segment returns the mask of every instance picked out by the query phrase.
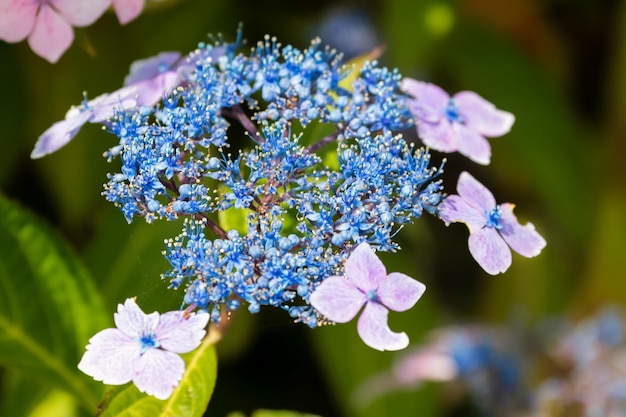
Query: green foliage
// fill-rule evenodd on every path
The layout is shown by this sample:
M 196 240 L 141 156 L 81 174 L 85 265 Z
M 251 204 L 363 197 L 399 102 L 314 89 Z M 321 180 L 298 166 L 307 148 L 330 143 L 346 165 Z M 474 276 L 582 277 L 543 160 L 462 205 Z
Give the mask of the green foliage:
M 99 401 L 102 387 L 80 372 L 76 367 L 88 339 L 108 323 L 99 295 L 95 290 L 90 276 L 73 254 L 47 226 L 1 196 L 0 201 L 0 247 L 4 248 L 0 263 L 0 283 L 2 287 L 0 294 L 0 362 L 6 366 L 20 370 L 50 385 L 66 390 L 79 399 L 84 407 L 93 409 Z

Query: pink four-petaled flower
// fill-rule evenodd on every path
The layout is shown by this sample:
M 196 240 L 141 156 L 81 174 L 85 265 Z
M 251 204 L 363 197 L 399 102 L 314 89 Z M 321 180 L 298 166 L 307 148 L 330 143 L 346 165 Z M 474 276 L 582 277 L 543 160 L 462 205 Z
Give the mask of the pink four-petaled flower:
M 124 304 L 118 305 L 118 312 L 113 316 L 117 328 L 104 329 L 92 337 L 78 366 L 81 371 L 106 384 L 119 385 L 132 381 L 139 390 L 160 399 L 167 399 L 178 384 L 184 372 L 185 364 L 179 354 L 189 352 L 198 347 L 205 334 L 205 329 L 210 316 L 205 313 L 197 314 L 180 311 L 167 312 L 161 315 L 157 311 L 147 315 L 138 307 L 133 298 L 128 298 Z
M 120 23 L 124 24 L 133 19 L 142 11 L 145 0 L 0 0 L 0 39 L 9 42 L 19 42 L 27 38 L 29 45 L 34 52 L 52 63 L 56 62 L 69 47 L 73 41 L 74 37 L 72 26 L 82 27 L 90 25 L 97 20 L 112 3 Z
M 509 203 L 497 205 L 494 196 L 490 191 L 467 172 L 462 172 L 457 183 L 457 189 L 458 195 L 449 195 L 439 206 L 439 215 L 446 224 L 453 222 L 462 222 L 466 224 L 470 232 L 468 244 L 471 253 L 474 258 L 485 271 L 493 275 L 504 272 L 510 267 L 512 259 L 510 248 L 525 257 L 533 257 L 538 255 L 547 243 L 542 236 L 537 233 L 532 223 L 528 223 L 524 226 L 520 225 L 513 213 L 514 205 Z
M 324 280 L 310 296 L 310 304 L 327 318 L 335 322 L 344 323 L 353 319 L 365 304 L 365 306 L 357 324 L 358 333 L 366 345 L 378 350 L 400 350 L 408 346 L 409 340 L 407 334 L 391 332 L 387 321 L 389 309 L 396 311 L 405 311 L 414 306 L 425 290 L 425 285 L 404 274 L 395 272 L 387 274 L 385 267 L 367 243 L 362 243 L 353 250 L 345 264 L 345 276 L 331 276 Z
M 459 152 L 477 163 L 485 165 L 489 164 L 491 155 L 491 149 L 486 137 L 496 137 L 501 136 L 509 132 L 515 119 L 511 113 L 497 109 L 494 105 L 477 94 L 470 91 L 462 91 L 451 97 L 442 89 L 434 84 L 417 81 L 406 77 L 402 82 L 401 89 L 413 97 L 408 104 L 410 112 L 417 117 L 417 131 L 424 144 L 435 150 L 448 153 Z

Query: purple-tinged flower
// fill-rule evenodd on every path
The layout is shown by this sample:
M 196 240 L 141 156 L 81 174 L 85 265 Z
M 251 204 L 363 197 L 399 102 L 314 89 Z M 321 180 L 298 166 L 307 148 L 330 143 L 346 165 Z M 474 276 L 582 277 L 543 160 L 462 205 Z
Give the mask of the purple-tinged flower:
M 452 222 L 464 222 L 468 227 L 470 232 L 469 241 L 469 248 L 472 255 L 482 268 L 490 274 L 494 275 L 505 272 L 511 264 L 511 252 L 509 247 L 524 257 L 536 257 L 546 245 L 544 238 L 536 232 L 533 224 L 520 225 L 513 213 L 514 205 L 509 203 L 497 205 L 494 196 L 490 191 L 467 172 L 462 172 L 459 177 L 457 188 L 458 195 L 449 195 L 439 206 L 439 214 L 442 220 L 448 225 Z
M 31 154 L 31 158 L 36 159 L 56 151 L 71 141 L 85 123 L 100 123 L 112 117 L 117 110 L 124 110 L 144 106 L 152 106 L 162 99 L 165 93 L 171 90 L 181 82 L 181 77 L 178 72 L 175 64 L 180 61 L 181 54 L 177 52 L 163 52 L 156 56 L 131 63 L 130 72 L 124 80 L 124 87 L 111 93 L 101 95 L 90 101 L 85 100 L 80 106 L 72 107 L 66 115 L 64 120 L 55 123 L 40 136 Z
M 383 264 L 367 243 L 362 243 L 353 250 L 345 264 L 345 276 L 331 276 L 324 280 L 310 296 L 310 304 L 323 315 L 335 322 L 344 323 L 353 319 L 365 304 L 365 306 L 357 324 L 358 333 L 366 345 L 378 350 L 400 350 L 408 347 L 409 339 L 405 332 L 397 333 L 391 331 L 387 321 L 389 309 L 396 311 L 405 311 L 413 307 L 425 291 L 425 285 L 404 274 L 395 272 L 388 275 Z
M 80 27 L 89 25 L 99 18 L 110 5 L 112 0 L 0 0 L 0 39 L 9 42 L 19 42 L 27 38 L 31 49 L 38 55 L 53 63 L 57 62 L 60 57 L 70 46 L 74 37 L 72 26 Z
M 117 328 L 104 329 L 92 337 L 78 366 L 81 371 L 106 384 L 119 385 L 132 381 L 140 391 L 160 399 L 167 399 L 178 384 L 184 372 L 185 364 L 179 354 L 189 352 L 198 347 L 205 334 L 205 329 L 210 316 L 204 313 L 198 314 L 175 311 L 168 312 L 161 315 L 157 312 L 146 314 L 138 307 L 133 298 L 129 298 L 122 304 L 118 305 L 118 312 L 113 316 Z
M 485 165 L 489 164 L 491 155 L 491 149 L 486 137 L 496 137 L 501 136 L 509 132 L 514 122 L 515 118 L 513 114 L 497 109 L 494 105 L 477 94 L 470 91 L 462 91 L 451 97 L 442 89 L 434 84 L 417 81 L 406 77 L 401 84 L 401 89 L 413 97 L 408 104 L 410 112 L 417 117 L 417 131 L 424 144 L 435 150 L 449 153 L 457 151 L 477 163 Z
M 170 52 L 162 52 L 155 56 L 133 62 L 131 65 L 129 74 L 124 78 L 124 86 L 132 86 L 136 89 L 137 101 L 137 106 L 152 106 L 161 100 L 166 92 L 170 91 L 182 81 L 180 75 L 177 70 L 178 66 L 181 62 L 181 53 L 176 51 Z
M 65 119 L 55 123 L 43 133 L 40 136 L 30 156 L 34 159 L 39 158 L 56 151 L 70 142 L 86 122 L 99 123 L 113 116 L 116 110 L 121 109 L 129 109 L 137 106 L 136 89 L 131 86 L 122 88 L 111 93 L 101 95 L 92 100 L 87 101 L 86 98 L 81 105 L 72 107 L 66 114 Z

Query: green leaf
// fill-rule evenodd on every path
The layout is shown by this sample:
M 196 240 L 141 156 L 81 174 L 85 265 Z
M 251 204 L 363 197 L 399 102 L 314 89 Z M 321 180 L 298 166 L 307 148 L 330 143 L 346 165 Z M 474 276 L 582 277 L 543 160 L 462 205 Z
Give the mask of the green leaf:
M 105 400 L 99 417 L 130 417 L 134 416 L 169 417 L 173 416 L 182 417 L 202 416 L 206 409 L 214 389 L 217 373 L 217 359 L 214 346 L 215 338 L 210 335 L 204 339 L 200 347 L 194 351 L 182 356 L 186 363 L 186 369 L 180 384 L 174 391 L 170 398 L 166 400 L 160 400 L 138 391 L 134 384 L 130 384 L 115 388 Z
M 2 374 L 2 401 L 0 401 L 0 415 L 15 417 L 40 417 L 55 416 L 72 417 L 93 416 L 93 414 L 79 408 L 77 399 L 64 391 L 51 389 L 49 385 L 39 381 L 17 370 L 5 369 Z
M 0 196 L 0 245 L 4 252 L 0 261 L 0 362 L 5 366 L 21 370 L 44 382 L 67 391 L 76 396 L 85 408 L 94 409 L 100 398 L 101 386 L 79 371 L 76 367 L 88 340 L 93 334 L 107 326 L 107 317 L 103 311 L 101 301 L 87 272 L 63 242 L 43 223 Z
M 292 411 L 286 410 L 264 410 L 260 409 L 262 410 L 257 410 L 252 413 L 251 417 L 319 417 L 319 416 L 311 414 Z
M 317 415 L 286 410 L 269 410 L 262 409 L 254 411 L 251 415 L 251 417 L 320 417 Z M 244 413 L 236 411 L 228 414 L 227 417 L 247 417 Z

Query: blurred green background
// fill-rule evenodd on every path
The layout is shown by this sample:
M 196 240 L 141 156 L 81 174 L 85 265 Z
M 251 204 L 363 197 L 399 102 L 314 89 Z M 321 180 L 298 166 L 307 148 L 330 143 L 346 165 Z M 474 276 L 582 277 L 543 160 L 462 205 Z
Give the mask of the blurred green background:
M 467 230 L 461 225 L 446 226 L 428 216 L 400 232 L 401 253 L 382 257 L 390 271 L 402 271 L 426 283 L 428 292 L 411 312 L 391 316 L 391 328 L 406 330 L 414 344 L 421 342 L 428 331 L 449 323 L 486 322 L 506 325 L 514 315 L 532 324 L 561 313 L 584 315 L 607 303 L 626 304 L 626 4 L 617 0 L 417 0 L 341 1 L 166 0 L 152 3 L 138 19 L 121 28 L 113 14 L 109 12 L 92 26 L 77 30 L 74 44 L 55 66 L 33 54 L 25 42 L 13 44 L 0 43 L 0 185 L 2 194 L 33 212 L 52 226 L 82 259 L 103 295 L 107 312 L 129 296 L 138 296 L 145 311 L 177 309 L 181 295 L 170 290 L 158 276 L 167 269 L 162 239 L 179 234 L 179 223 L 145 225 L 141 219 L 128 226 L 121 214 L 100 195 L 107 173 L 118 168 L 108 165 L 101 154 L 116 142 L 114 137 L 88 124 L 70 145 L 38 161 L 28 158 L 37 137 L 88 92 L 90 97 L 119 88 L 133 61 L 167 50 L 190 51 L 210 33 L 233 40 L 240 21 L 248 48 L 269 33 L 284 43 L 305 48 L 312 37 L 325 32 L 322 40 L 359 54 L 381 43 L 387 48 L 380 61 L 409 77 L 435 82 L 450 92 L 473 90 L 517 117 L 511 134 L 492 140 L 493 164 L 483 168 L 454 155 L 449 157 L 444 179 L 453 186 L 460 171 L 468 170 L 493 191 L 499 201 L 517 203 L 516 213 L 521 222 L 531 221 L 549 243 L 540 257 L 530 260 L 514 255 L 513 267 L 503 276 L 490 277 L 475 264 L 467 249 Z M 350 395 L 362 380 L 387 368 L 396 356 L 371 350 L 358 339 L 354 323 L 313 330 L 290 323 L 288 315 L 278 311 L 264 311 L 253 317 L 243 311 L 234 317 L 218 347 L 219 367 L 216 390 L 206 415 L 221 416 L 236 410 L 247 412 L 260 408 L 284 408 L 330 416 L 469 416 L 472 412 L 449 405 L 445 394 L 433 385 L 383 396 L 363 410 L 350 401 Z

